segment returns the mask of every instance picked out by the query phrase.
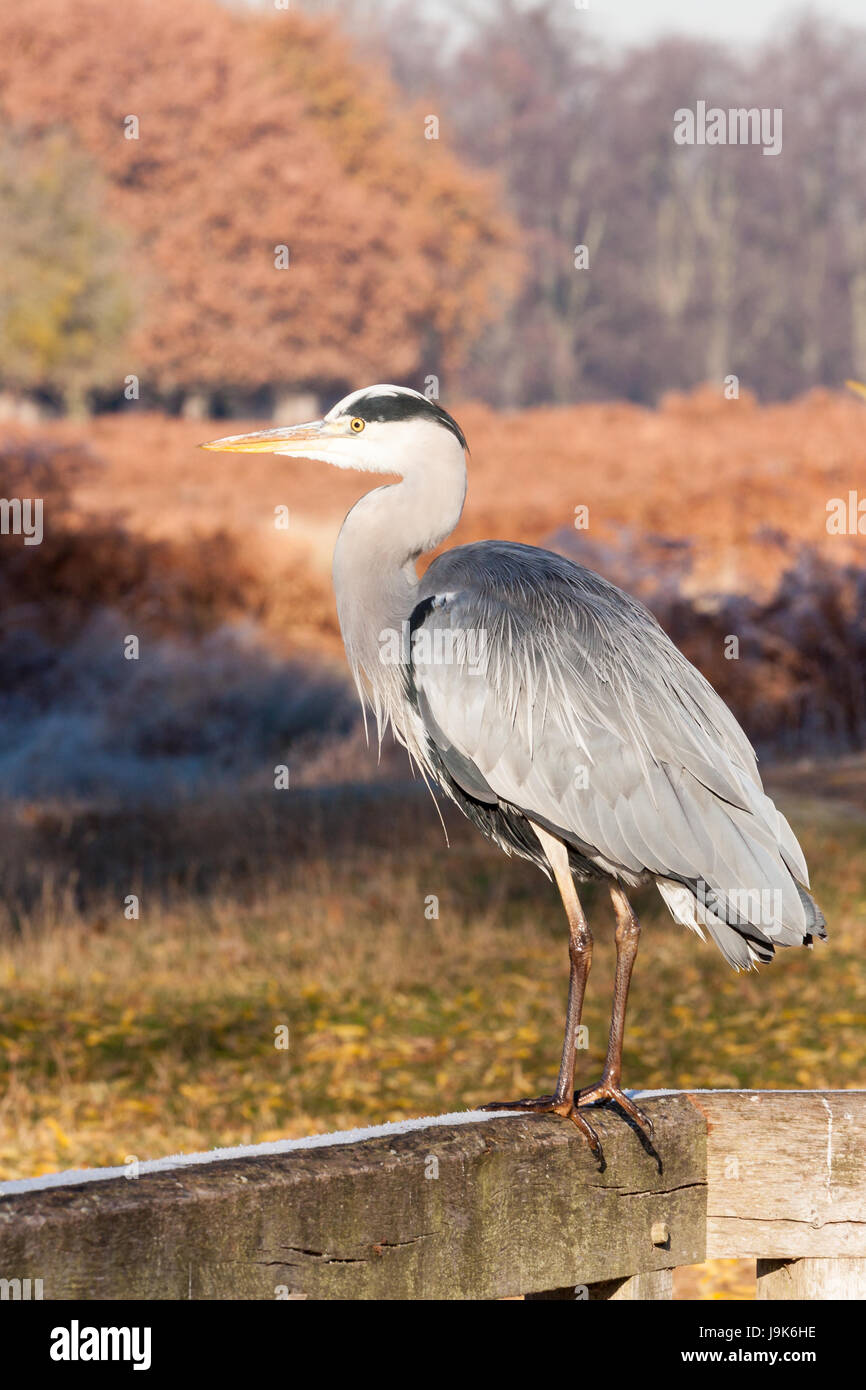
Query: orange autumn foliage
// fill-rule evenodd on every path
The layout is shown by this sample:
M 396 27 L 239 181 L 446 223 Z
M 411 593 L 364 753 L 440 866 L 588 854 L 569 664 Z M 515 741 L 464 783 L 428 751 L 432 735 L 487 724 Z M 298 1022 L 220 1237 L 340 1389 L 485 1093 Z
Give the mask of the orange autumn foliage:
M 393 92 L 385 80 L 347 62 L 332 27 L 285 11 L 271 17 L 235 15 L 211 0 L 149 0 L 146 6 L 117 5 L 113 0 L 14 0 L 0 14 L 0 115 L 4 121 L 36 131 L 65 126 L 96 161 L 108 182 L 108 214 L 134 237 L 128 269 L 143 309 L 117 376 L 138 371 L 157 390 L 346 382 L 388 376 L 407 378 L 457 364 L 484 322 L 513 290 L 518 272 L 512 225 L 499 210 L 489 181 L 466 171 L 438 142 L 425 140 L 422 116 L 392 114 Z M 289 247 L 289 269 L 275 269 L 275 247 Z M 323 120 L 323 99 L 339 107 L 338 119 Z M 138 139 L 126 138 L 124 122 L 137 116 Z

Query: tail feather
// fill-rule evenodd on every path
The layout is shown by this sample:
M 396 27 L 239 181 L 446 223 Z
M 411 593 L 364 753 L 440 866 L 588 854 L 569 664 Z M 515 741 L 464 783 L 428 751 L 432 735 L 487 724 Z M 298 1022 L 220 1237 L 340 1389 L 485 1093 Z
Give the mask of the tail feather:
M 740 911 L 733 914 L 726 912 L 723 899 L 707 894 L 705 886 L 699 898 L 695 885 L 671 879 L 657 878 L 656 884 L 673 917 L 703 938 L 705 929 L 728 962 L 737 970 L 753 968 L 757 965 L 769 963 L 775 954 L 775 947 L 798 944 L 811 946 L 814 935 L 825 940 L 827 934 L 824 916 L 814 899 L 800 884 L 795 883 L 805 916 L 806 932 L 774 920 L 772 924 L 751 921 Z
M 826 920 L 818 904 L 809 892 L 798 883 L 797 888 L 806 916 L 807 932 L 804 938 L 804 944 L 811 947 L 814 935 L 825 941 L 827 936 Z

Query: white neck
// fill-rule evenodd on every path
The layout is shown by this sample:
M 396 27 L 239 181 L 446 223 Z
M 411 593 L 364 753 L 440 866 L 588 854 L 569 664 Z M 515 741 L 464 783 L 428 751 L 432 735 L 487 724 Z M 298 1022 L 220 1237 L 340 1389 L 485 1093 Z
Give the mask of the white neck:
M 367 493 L 347 515 L 334 551 L 333 577 L 339 620 L 348 659 L 361 695 L 369 701 L 375 714 L 380 737 L 390 720 L 398 737 L 407 742 L 407 732 L 402 721 L 403 669 L 389 658 L 417 601 L 418 579 L 414 561 L 446 538 L 459 522 L 466 491 L 466 466 L 462 447 L 454 436 L 435 425 L 434 448 L 426 447 L 422 460 L 405 469 L 402 480 Z

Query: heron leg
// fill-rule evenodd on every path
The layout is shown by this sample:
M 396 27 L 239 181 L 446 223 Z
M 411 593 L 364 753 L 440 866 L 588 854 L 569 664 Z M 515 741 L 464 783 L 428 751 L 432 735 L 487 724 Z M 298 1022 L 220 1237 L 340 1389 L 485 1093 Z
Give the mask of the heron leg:
M 593 938 L 577 894 L 568 861 L 568 852 L 562 842 L 537 826 L 533 826 L 546 852 L 565 908 L 569 926 L 570 973 L 565 1034 L 555 1094 L 513 1102 L 494 1102 L 481 1108 L 486 1110 L 507 1109 L 525 1110 L 535 1113 L 556 1113 L 571 1120 L 587 1139 L 591 1150 L 600 1159 L 604 1158 L 596 1132 L 577 1108 L 574 1086 L 577 1041 L 587 980 L 591 964 Z
M 593 1086 L 580 1091 L 576 1099 L 581 1107 L 612 1100 L 651 1138 L 653 1133 L 652 1121 L 623 1093 L 621 1086 L 622 1058 L 626 1011 L 630 982 L 639 942 L 640 924 L 623 889 L 617 883 L 610 883 L 610 889 L 616 920 L 616 943 L 617 955 L 613 1005 L 606 1059 L 601 1080 Z

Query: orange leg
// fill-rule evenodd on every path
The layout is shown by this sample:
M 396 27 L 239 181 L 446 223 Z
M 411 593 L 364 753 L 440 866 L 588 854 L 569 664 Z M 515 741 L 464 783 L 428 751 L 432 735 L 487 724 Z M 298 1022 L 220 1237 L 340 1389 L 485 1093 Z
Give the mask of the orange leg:
M 576 1101 L 582 1107 L 605 1101 L 615 1102 L 650 1138 L 653 1132 L 652 1122 L 621 1090 L 622 1058 L 626 1010 L 631 976 L 638 948 L 640 932 L 640 924 L 623 889 L 613 882 L 610 887 L 616 920 L 616 937 L 617 957 L 613 1006 L 606 1059 L 601 1080 L 593 1086 L 579 1092 Z
M 534 826 L 549 861 L 566 910 L 569 926 L 570 975 L 566 1024 L 560 1067 L 554 1095 L 509 1102 L 494 1102 L 481 1108 L 489 1110 L 516 1109 L 537 1113 L 555 1113 L 571 1120 L 587 1139 L 591 1150 L 600 1160 L 604 1156 L 596 1132 L 577 1108 L 574 1087 L 577 1036 L 592 955 L 593 938 L 576 891 L 568 862 L 568 851 L 562 842 L 538 826 Z

